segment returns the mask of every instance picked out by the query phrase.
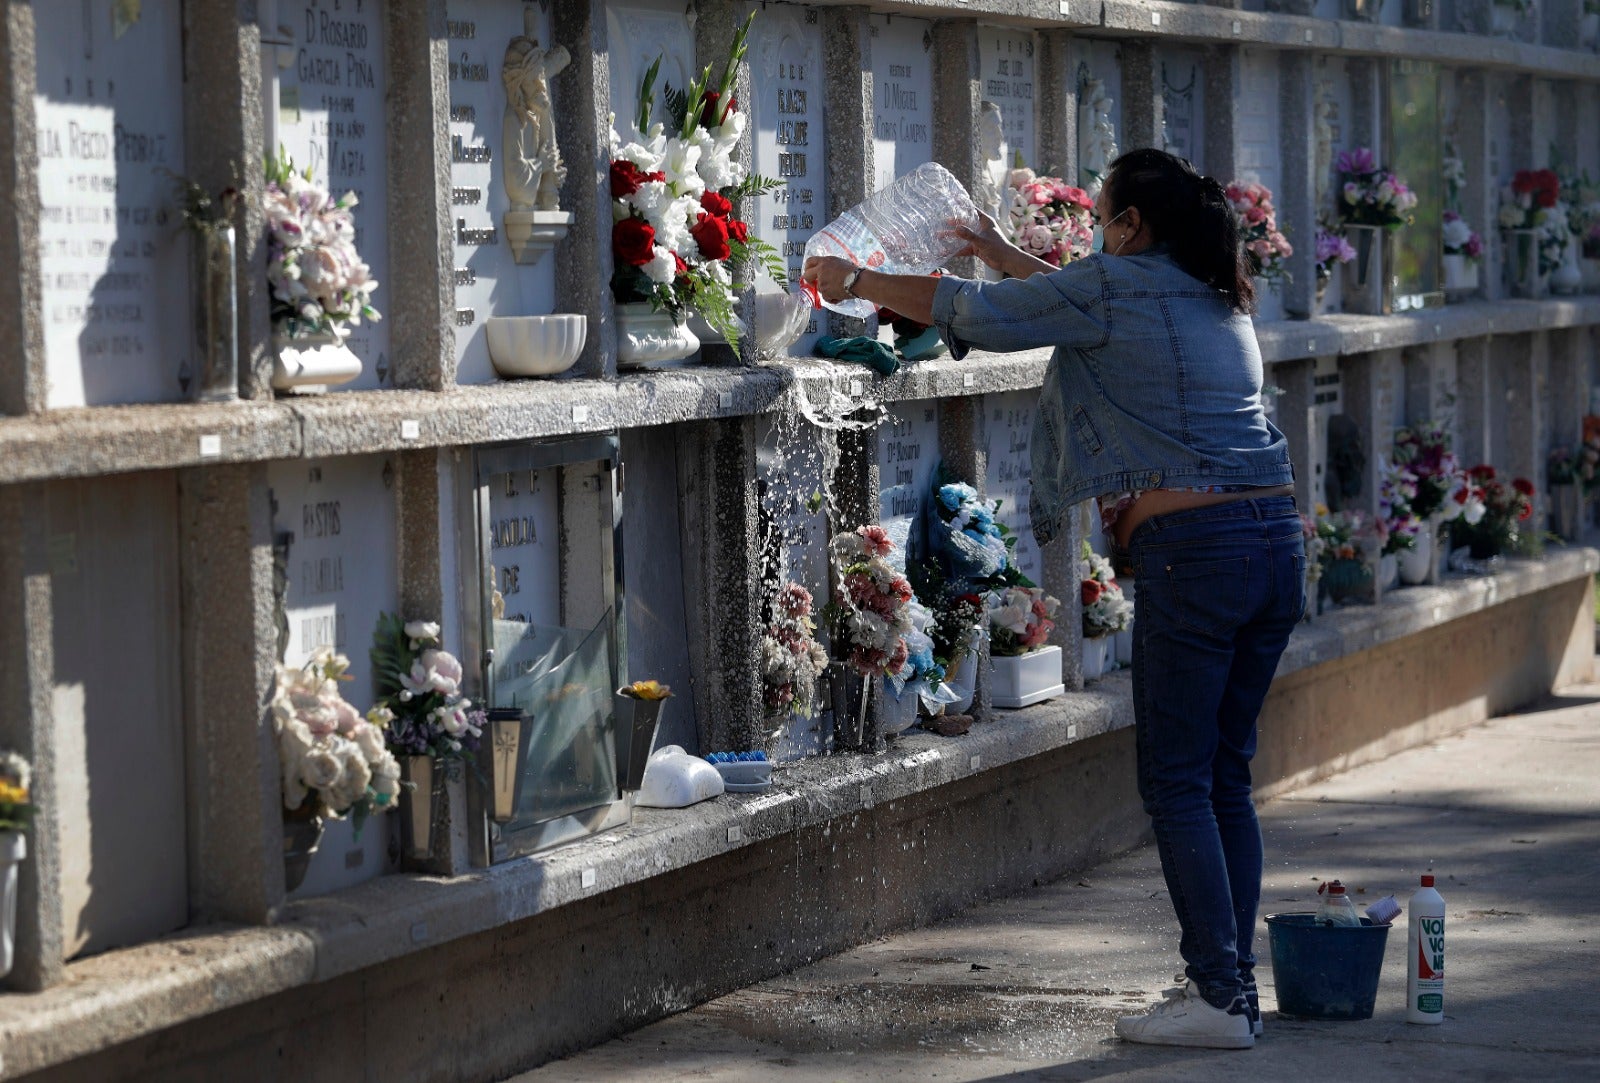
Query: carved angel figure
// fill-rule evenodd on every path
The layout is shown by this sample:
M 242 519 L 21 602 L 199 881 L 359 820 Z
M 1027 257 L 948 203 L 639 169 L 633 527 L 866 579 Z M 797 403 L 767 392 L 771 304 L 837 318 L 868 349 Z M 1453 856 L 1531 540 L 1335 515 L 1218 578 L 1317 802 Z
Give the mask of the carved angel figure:
M 1093 192 L 1097 192 L 1104 177 L 1118 154 L 1116 131 L 1110 114 L 1115 101 L 1107 95 L 1103 81 L 1090 76 L 1081 84 L 1079 98 L 1080 176 L 1083 186 Z
M 557 146 L 549 80 L 571 62 L 568 50 L 560 45 L 541 50 L 534 33 L 534 14 L 531 8 L 525 12 L 525 33 L 510 41 L 503 61 L 502 76 L 508 98 L 503 124 L 502 176 L 513 211 L 557 211 L 559 190 L 567 174 Z

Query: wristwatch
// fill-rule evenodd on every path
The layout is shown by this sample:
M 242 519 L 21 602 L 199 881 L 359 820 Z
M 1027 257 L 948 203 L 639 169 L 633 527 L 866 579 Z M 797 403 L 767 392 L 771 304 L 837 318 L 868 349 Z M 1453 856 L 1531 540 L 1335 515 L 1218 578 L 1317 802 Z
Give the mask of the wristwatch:
M 846 295 L 850 297 L 859 299 L 854 289 L 855 285 L 862 273 L 862 268 L 857 267 L 846 277 L 843 283 L 843 288 Z

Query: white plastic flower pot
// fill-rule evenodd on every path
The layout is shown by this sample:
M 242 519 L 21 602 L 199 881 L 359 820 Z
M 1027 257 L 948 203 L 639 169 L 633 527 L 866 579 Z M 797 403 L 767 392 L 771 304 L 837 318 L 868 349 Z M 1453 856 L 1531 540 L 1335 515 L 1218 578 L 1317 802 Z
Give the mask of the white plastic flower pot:
M 1476 290 L 1479 284 L 1478 262 L 1468 260 L 1462 253 L 1447 253 L 1442 258 L 1444 278 L 1443 287 L 1447 293 L 1464 293 Z
M 618 342 L 617 359 L 619 367 L 638 367 L 679 361 L 689 357 L 699 350 L 700 342 L 688 325 L 676 323 L 668 312 L 654 310 L 648 302 L 616 304 Z
M 1378 573 L 1378 579 L 1382 589 L 1387 590 L 1392 589 L 1398 584 L 1399 574 L 1397 555 L 1393 553 L 1386 553 L 1379 558 Z
M 0 978 L 8 976 L 13 964 L 17 890 L 19 865 L 26 857 L 26 836 L 19 831 L 0 832 Z
M 1434 558 L 1433 527 L 1430 522 L 1418 534 L 1413 548 L 1396 553 L 1399 579 L 1403 585 L 1414 586 L 1426 583 L 1430 577 Z
M 898 694 L 886 677 L 883 682 L 879 714 L 879 731 L 882 736 L 893 736 L 903 732 L 916 723 L 918 711 L 919 694 L 909 685 Z
M 1584 285 L 1582 269 L 1579 260 L 1579 245 L 1575 242 L 1570 242 L 1564 247 L 1562 262 L 1550 276 L 1550 288 L 1553 293 L 1561 295 L 1574 295 L 1582 292 Z
M 1113 634 L 1113 647 L 1111 661 L 1116 667 L 1131 666 L 1133 651 L 1133 636 L 1131 628 Z
M 994 707 L 1012 709 L 1026 707 L 1063 694 L 1066 690 L 1062 678 L 1062 654 L 1059 647 L 1047 646 L 1020 656 L 993 656 L 992 661 L 992 683 L 991 702 Z
M 1107 656 L 1112 648 L 1108 637 L 1086 637 L 1082 641 L 1082 675 L 1085 680 L 1096 679 L 1104 674 Z

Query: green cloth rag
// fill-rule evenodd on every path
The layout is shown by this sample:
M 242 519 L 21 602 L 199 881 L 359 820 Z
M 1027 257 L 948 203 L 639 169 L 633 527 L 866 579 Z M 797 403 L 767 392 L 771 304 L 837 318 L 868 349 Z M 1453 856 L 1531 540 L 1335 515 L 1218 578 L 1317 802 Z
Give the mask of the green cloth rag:
M 819 356 L 862 363 L 881 376 L 891 376 L 898 370 L 899 361 L 891 347 L 875 339 L 863 336 L 845 338 L 822 337 L 816 341 L 814 349 Z

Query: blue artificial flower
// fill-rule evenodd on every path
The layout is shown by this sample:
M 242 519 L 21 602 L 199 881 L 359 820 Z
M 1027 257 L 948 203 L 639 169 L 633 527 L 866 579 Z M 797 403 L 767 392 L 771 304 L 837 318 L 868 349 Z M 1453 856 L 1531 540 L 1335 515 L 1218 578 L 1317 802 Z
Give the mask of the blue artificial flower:
M 971 512 L 972 521 L 986 530 L 995 524 L 994 515 L 992 509 L 979 503 Z
M 964 483 L 951 483 L 943 486 L 938 490 L 938 500 L 949 511 L 956 511 L 963 503 L 977 500 L 976 490 L 971 486 Z

